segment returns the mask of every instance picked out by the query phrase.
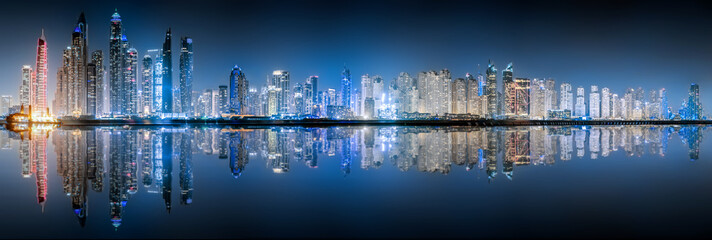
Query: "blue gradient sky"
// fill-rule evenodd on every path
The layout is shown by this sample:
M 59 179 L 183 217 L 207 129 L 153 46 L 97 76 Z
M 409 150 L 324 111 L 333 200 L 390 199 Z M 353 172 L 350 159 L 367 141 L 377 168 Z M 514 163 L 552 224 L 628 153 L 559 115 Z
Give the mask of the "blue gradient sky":
M 70 43 L 71 32 L 80 12 L 85 11 L 89 28 L 89 49 L 108 51 L 109 23 L 114 7 L 119 9 L 128 39 L 143 57 L 147 50 L 161 47 L 165 30 L 170 26 L 174 34 L 173 48 L 177 49 L 180 36 L 187 35 L 193 37 L 195 55 L 194 90 L 201 90 L 227 84 L 231 67 L 236 64 L 242 67 L 252 86 L 261 86 L 273 69 L 290 70 L 293 83 L 302 82 L 310 75 L 320 75 L 320 90 L 339 87 L 339 75 L 345 62 L 350 68 L 357 86 L 362 74 L 379 74 L 390 80 L 403 70 L 413 75 L 420 71 L 449 68 L 455 77 L 462 77 L 467 72 L 477 72 L 477 64 L 486 65 L 491 58 L 500 70 L 509 62 L 514 62 L 514 77 L 542 78 L 547 77 L 586 87 L 587 94 L 592 83 L 621 94 L 626 87 L 667 88 L 671 105 L 676 111 L 691 82 L 700 84 L 703 105 L 712 106 L 712 67 L 712 7 L 701 2 L 686 1 L 664 2 L 647 1 L 635 2 L 607 1 L 405 1 L 199 1 L 77 1 L 71 4 L 65 1 L 31 1 L 5 2 L 0 10 L 0 30 L 3 34 L 0 61 L 0 94 L 10 94 L 17 97 L 22 65 L 35 63 L 35 45 L 41 29 L 45 28 L 49 49 L 49 100 L 53 99 L 57 68 L 60 64 L 62 50 Z M 178 82 L 178 56 L 174 56 L 174 84 Z

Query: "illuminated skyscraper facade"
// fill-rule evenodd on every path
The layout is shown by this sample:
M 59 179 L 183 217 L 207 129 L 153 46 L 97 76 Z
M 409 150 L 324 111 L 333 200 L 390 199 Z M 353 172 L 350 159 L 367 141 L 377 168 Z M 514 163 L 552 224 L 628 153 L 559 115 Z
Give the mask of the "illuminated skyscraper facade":
M 129 48 L 125 54 L 125 60 L 124 67 L 125 65 L 124 76 L 125 81 L 124 86 L 123 95 L 125 103 L 123 113 L 127 115 L 135 115 L 139 113 L 139 102 L 140 98 L 138 95 L 138 86 L 139 82 L 138 77 L 138 51 L 134 48 Z
M 247 96 L 249 88 L 247 79 L 245 77 L 244 73 L 241 68 L 235 65 L 231 72 L 230 77 L 230 113 L 235 114 L 242 115 L 247 114 L 248 109 L 247 102 Z
M 591 92 L 589 95 L 589 116 L 593 119 L 599 119 L 600 117 L 600 94 L 598 90 L 598 86 L 592 84 L 591 88 Z
M 353 107 L 350 101 L 351 101 L 352 81 L 350 70 L 349 70 L 345 65 L 341 75 L 341 104 L 339 105 L 349 108 Z
M 48 50 L 44 30 L 42 30 L 42 34 L 38 40 L 37 45 L 35 75 L 31 84 L 30 91 L 30 104 L 32 107 L 32 115 L 39 116 L 49 114 L 47 111 L 47 82 L 48 67 L 47 62 L 47 52 Z
M 181 111 L 191 117 L 193 106 L 192 108 L 191 95 L 192 91 L 193 71 L 193 42 L 192 38 L 188 37 L 182 37 L 181 40 L 180 70 L 180 78 L 179 83 L 180 87 Z
M 484 93 L 487 98 L 487 113 L 486 113 L 489 118 L 494 118 L 499 112 L 497 101 L 497 82 L 496 80 L 497 70 L 494 64 L 490 61 L 487 68 L 486 73 L 486 90 Z
M 33 82 L 34 72 L 31 66 L 29 65 L 24 65 L 22 68 L 21 82 L 19 94 L 19 99 L 21 106 L 28 107 L 29 107 L 31 95 L 30 93 Z
M 163 45 L 162 52 L 162 74 L 161 72 L 162 80 L 162 100 L 161 113 L 173 113 L 173 102 L 172 63 L 171 39 L 172 37 L 171 33 L 171 29 L 169 28 L 166 33 L 165 38 Z
M 140 107 L 141 105 L 140 112 L 144 115 L 151 115 L 152 111 L 153 101 L 153 87 L 154 71 L 153 60 L 150 55 L 146 54 L 143 58 L 142 63 L 142 72 L 141 87 L 142 91 L 141 94 Z
M 123 31 L 121 18 L 117 11 L 112 15 L 110 32 L 109 55 L 109 76 L 110 112 L 113 114 L 121 114 L 124 106 L 123 101 L 124 76 L 123 74 L 125 59 L 125 50 L 122 43 Z
M 575 107 L 574 112 L 574 116 L 580 117 L 585 116 L 586 116 L 586 106 L 584 96 L 585 91 L 583 87 L 578 87 L 577 90 Z

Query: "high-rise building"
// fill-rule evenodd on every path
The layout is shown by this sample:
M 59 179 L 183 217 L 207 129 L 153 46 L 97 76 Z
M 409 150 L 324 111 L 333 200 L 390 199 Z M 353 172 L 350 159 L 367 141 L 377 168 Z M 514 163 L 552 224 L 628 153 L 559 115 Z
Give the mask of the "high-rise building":
M 429 113 L 432 115 L 443 115 L 446 113 L 450 113 L 452 109 L 451 100 L 452 102 L 452 96 L 451 84 L 452 86 L 451 76 L 449 70 L 444 69 L 439 72 L 434 71 L 422 72 L 418 74 L 417 86 L 419 99 L 418 112 L 423 113 Z
M 509 118 L 527 118 L 529 114 L 529 106 L 531 86 L 531 81 L 527 78 L 519 78 L 513 79 L 513 66 L 510 62 L 507 67 L 502 72 L 502 79 L 504 86 L 504 114 Z
M 229 109 L 229 95 L 228 86 L 226 85 L 219 85 L 218 88 L 218 95 L 219 103 L 218 114 L 220 114 L 227 113 Z
M 691 85 L 688 93 L 687 108 L 686 112 L 687 112 L 686 116 L 683 117 L 683 119 L 690 120 L 697 120 L 701 119 L 701 109 L 699 99 L 699 85 L 692 83 Z
M 467 105 L 468 101 L 467 96 L 468 91 L 467 86 L 467 81 L 463 78 L 457 78 L 453 83 L 451 92 L 452 100 L 451 99 L 452 107 L 452 113 L 459 114 L 463 114 L 467 113 Z
M 574 116 L 580 117 L 585 116 L 586 116 L 586 106 L 584 97 L 585 91 L 583 87 L 578 87 L 577 90 L 576 100 L 574 112 Z
M 298 115 L 300 115 L 304 113 L 305 105 L 303 90 L 303 86 L 301 83 L 297 83 L 294 87 L 292 93 L 293 91 L 294 99 L 294 113 Z
M 569 83 L 562 83 L 560 86 L 560 100 L 559 109 L 562 110 L 567 110 L 572 111 L 574 110 L 573 106 L 574 106 L 572 87 Z
M 19 99 L 21 106 L 28 107 L 29 107 L 31 94 L 30 96 L 30 92 L 31 88 L 33 82 L 34 72 L 31 66 L 29 65 L 24 65 L 22 68 L 22 76 L 20 89 L 19 94 Z
M 375 111 L 375 105 L 370 103 L 374 102 L 373 95 L 373 83 L 372 78 L 367 74 L 361 75 L 361 81 L 362 97 L 363 101 L 362 105 L 364 106 L 362 109 L 361 116 L 368 118 L 374 117 Z
M 316 85 L 319 80 L 319 76 L 309 76 L 304 84 L 304 92 L 303 90 L 304 98 L 304 109 L 300 110 L 305 114 L 309 115 L 311 114 L 316 115 L 313 110 L 316 103 L 316 88 L 313 86 Z
M 66 100 L 66 110 L 65 114 L 78 115 L 93 115 L 94 110 L 89 110 L 88 101 L 89 97 L 88 92 L 96 89 L 89 90 L 90 86 L 95 89 L 95 79 L 89 79 L 88 59 L 87 38 L 87 24 L 83 13 L 81 13 L 72 33 L 71 44 L 65 51 L 64 60 L 67 60 L 66 65 L 63 65 L 64 80 L 66 84 L 66 90 L 59 93 L 65 96 L 59 96 L 60 99 Z
M 124 108 L 122 112 L 127 115 L 134 115 L 139 113 L 139 102 L 140 98 L 138 95 L 138 82 L 139 84 L 138 75 L 138 51 L 134 48 L 128 48 L 125 54 L 124 73 L 124 78 L 125 80 L 123 92 L 124 104 Z
M 153 97 L 153 90 L 154 70 L 153 61 L 150 55 L 148 54 L 143 57 L 142 64 L 142 74 L 141 87 L 142 91 L 140 104 L 141 108 L 140 110 L 143 115 L 152 115 Z
M 668 102 L 666 90 L 667 89 L 663 88 L 659 90 L 660 104 L 661 119 L 666 120 L 670 118 L 670 113 L 668 109 Z
M 163 112 L 163 59 L 162 55 L 163 53 L 162 49 L 152 49 L 147 51 L 149 55 L 154 54 L 153 63 L 153 75 L 152 92 L 153 96 L 152 103 L 152 113 L 156 114 Z
M 247 96 L 249 88 L 247 80 L 241 68 L 235 65 L 231 71 L 230 80 L 230 106 L 229 111 L 234 114 L 243 115 L 247 114 L 248 109 L 247 102 Z
M 30 104 L 32 107 L 32 115 L 39 116 L 49 114 L 47 111 L 47 103 L 46 99 L 47 95 L 46 91 L 47 89 L 47 76 L 48 72 L 47 57 L 47 52 L 48 50 L 44 30 L 42 30 L 42 34 L 38 40 L 37 45 L 35 75 L 31 84 L 30 91 Z
M 373 84 L 373 96 L 375 104 L 376 111 L 378 111 L 384 103 L 385 97 L 384 86 L 385 88 L 385 82 L 383 78 L 379 75 L 375 75 L 371 77 Z
M 339 105 L 349 108 L 353 107 L 351 103 L 350 104 L 351 98 L 352 84 L 352 80 L 350 70 L 344 64 L 344 68 L 341 75 L 341 104 Z
M 9 111 L 12 106 L 13 98 L 11 95 L 2 95 L 0 98 L 0 116 L 6 116 L 10 114 L 10 111 Z
M 547 99 L 552 95 L 547 95 L 549 92 L 546 86 L 546 82 L 542 79 L 534 79 L 531 81 L 530 100 L 529 98 L 530 108 L 530 112 L 529 117 L 532 119 L 543 119 L 547 116 L 547 111 L 551 108 L 547 108 Z
M 290 76 L 288 71 L 280 70 L 274 70 L 272 76 L 271 80 L 270 85 L 275 87 L 276 92 L 277 108 L 277 114 L 284 114 L 288 113 L 289 107 L 289 98 L 291 89 L 290 88 Z
M 486 90 L 484 94 L 487 96 L 487 110 L 486 115 L 490 118 L 494 118 L 499 112 L 497 101 L 497 82 L 496 80 L 497 70 L 494 64 L 490 59 L 486 73 Z
M 180 90 L 181 106 L 182 112 L 188 115 L 192 115 L 192 110 L 191 95 L 192 91 L 193 59 L 193 42 L 192 38 L 188 37 L 181 37 L 181 44 L 180 67 L 180 80 L 179 78 Z
M 467 97 L 467 113 L 471 114 L 476 115 L 482 116 L 480 104 L 481 102 L 480 98 L 481 94 L 480 84 L 476 78 L 472 74 L 466 73 Z
M 397 101 L 399 101 L 398 112 L 417 112 L 417 100 L 418 98 L 417 93 L 416 84 L 413 78 L 409 74 L 405 72 L 400 72 L 396 83 L 399 93 Z
M 173 113 L 173 102 L 172 63 L 171 38 L 171 29 L 169 28 L 166 33 L 162 51 L 162 90 L 162 113 Z
M 593 119 L 599 119 L 601 115 L 600 114 L 600 94 L 598 91 L 598 86 L 592 84 L 591 88 L 591 92 L 589 95 L 589 116 Z
M 110 33 L 109 54 L 109 76 L 110 112 L 113 114 L 121 114 L 123 109 L 124 87 L 124 74 L 123 74 L 125 59 L 125 50 L 122 43 L 123 33 L 122 20 L 116 9 L 115 12 L 112 16 Z
M 105 99 L 107 95 L 106 92 L 106 87 L 104 61 L 103 50 L 96 50 L 92 52 L 91 58 L 91 62 L 94 66 L 95 70 L 95 85 L 94 89 L 95 93 L 95 115 L 102 116 L 105 112 L 106 101 Z
M 601 100 L 600 107 L 601 111 L 600 112 L 600 118 L 605 119 L 609 119 L 611 116 L 611 106 L 610 95 L 610 91 L 609 89 L 604 87 L 601 91 L 601 97 L 600 95 Z
M 557 92 L 555 86 L 555 80 L 551 78 L 548 78 L 544 83 L 545 90 L 544 111 L 545 115 L 548 110 L 558 109 L 559 105 L 558 106 Z

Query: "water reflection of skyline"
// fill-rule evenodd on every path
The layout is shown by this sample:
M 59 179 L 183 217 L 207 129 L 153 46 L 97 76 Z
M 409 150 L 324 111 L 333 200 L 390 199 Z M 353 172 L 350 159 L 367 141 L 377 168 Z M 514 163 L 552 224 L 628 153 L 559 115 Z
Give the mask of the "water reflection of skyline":
M 447 174 L 457 168 L 467 171 L 480 171 L 486 173 L 488 182 L 503 176 L 512 181 L 516 167 L 530 165 L 553 165 L 558 161 L 570 161 L 573 157 L 582 158 L 588 153 L 589 159 L 606 158 L 613 152 L 622 151 L 629 157 L 641 157 L 647 154 L 666 157 L 668 143 L 676 134 L 687 147 L 689 160 L 699 159 L 699 149 L 705 127 L 691 126 L 619 126 L 539 127 L 502 127 L 482 128 L 460 127 L 362 127 L 241 129 L 221 128 L 113 128 L 109 127 L 62 129 L 53 130 L 38 129 L 20 134 L 3 130 L 0 135 L 0 148 L 11 148 L 11 141 L 17 141 L 21 165 L 20 171 L 23 178 L 35 178 L 38 203 L 44 211 L 47 194 L 47 140 L 53 144 L 56 157 L 56 170 L 61 179 L 62 190 L 71 201 L 71 209 L 82 227 L 87 219 L 89 191 L 102 192 L 108 187 L 111 224 L 116 228 L 120 226 L 132 195 L 142 192 L 161 196 L 166 211 L 170 214 L 172 203 L 173 175 L 177 174 L 177 185 L 180 191 L 178 202 L 182 205 L 190 205 L 193 201 L 193 154 L 216 155 L 218 159 L 225 159 L 230 175 L 237 179 L 261 164 L 276 174 L 288 174 L 295 164 L 303 164 L 309 168 L 319 168 L 319 157 L 339 161 L 339 169 L 326 169 L 326 171 L 338 171 L 346 177 L 353 169 L 376 170 L 386 167 L 394 167 L 403 172 L 414 170 L 419 172 Z M 94 200 L 92 204 L 104 204 L 100 201 Z

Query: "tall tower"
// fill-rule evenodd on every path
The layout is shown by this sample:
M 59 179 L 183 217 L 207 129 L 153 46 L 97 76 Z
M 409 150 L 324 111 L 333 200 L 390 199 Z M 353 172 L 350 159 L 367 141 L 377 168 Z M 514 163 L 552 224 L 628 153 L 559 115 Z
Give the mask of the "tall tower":
M 123 49 L 122 39 L 123 35 L 122 23 L 121 18 L 116 9 L 115 12 L 112 16 L 110 29 L 109 58 L 109 78 L 110 112 L 113 114 L 121 114 L 123 109 L 123 90 L 124 77 L 123 73 L 124 67 L 124 62 L 125 49 Z
M 152 49 L 148 50 L 148 54 L 154 54 L 153 63 L 153 89 L 152 94 L 153 94 L 151 102 L 152 104 L 152 113 L 161 113 L 163 109 L 163 64 L 162 49 Z
M 504 89 L 504 108 L 503 110 L 505 115 L 510 116 L 516 115 L 517 107 L 517 87 L 514 81 L 513 76 L 513 67 L 512 63 L 509 63 L 506 68 L 502 72 L 502 78 Z
M 283 114 L 288 113 L 289 106 L 290 86 L 290 79 L 289 72 L 282 70 L 274 70 L 273 73 L 271 83 L 270 85 L 274 86 L 276 91 L 276 109 L 278 114 Z
M 162 109 L 162 113 L 173 113 L 173 103 L 172 64 L 171 39 L 171 29 L 169 28 L 166 33 L 165 40 L 163 44 L 162 57 Z
M 29 65 L 24 65 L 22 68 L 22 75 L 20 91 L 19 95 L 20 99 L 19 98 L 21 106 L 28 107 L 30 103 L 30 92 L 31 86 L 33 82 L 34 72 L 31 66 Z
M 46 114 L 50 114 L 46 110 L 48 106 L 47 105 L 46 97 L 48 68 L 47 61 L 47 46 L 46 39 L 44 33 L 43 29 L 37 44 L 36 66 L 35 70 L 36 70 L 34 79 L 33 79 L 30 90 L 30 104 L 32 107 L 32 114 L 38 116 Z
M 573 107 L 573 99 L 572 86 L 568 83 L 562 83 L 560 86 L 560 99 L 561 97 L 559 109 L 562 110 L 568 110 L 573 112 L 574 108 Z
M 600 107 L 601 111 L 600 118 L 605 119 L 606 119 L 610 118 L 611 114 L 611 108 L 610 93 L 610 89 L 604 87 L 604 88 L 601 89 L 601 97 L 600 95 L 601 100 Z
M 92 53 L 91 62 L 95 70 L 95 85 L 94 89 L 95 95 L 94 97 L 95 105 L 94 115 L 100 115 L 104 114 L 105 100 L 104 102 L 106 85 L 105 81 L 105 77 L 104 58 L 102 50 L 97 50 Z
M 153 61 L 150 55 L 148 54 L 143 57 L 142 64 L 142 72 L 141 87 L 142 91 L 140 103 L 141 107 L 140 112 L 145 115 L 149 115 L 152 113 L 153 99 L 153 80 L 154 76 Z
M 350 70 L 344 64 L 344 68 L 341 75 L 341 103 L 340 105 L 347 107 L 352 107 L 350 103 L 351 97 L 352 80 Z
M 591 92 L 589 95 L 589 115 L 592 119 L 596 119 L 600 118 L 600 95 L 598 91 L 598 86 L 592 84 L 591 88 Z
M 497 70 L 494 64 L 490 59 L 486 73 L 486 90 L 484 94 L 487 96 L 487 111 L 486 115 L 490 118 L 494 118 L 494 116 L 498 114 L 497 99 L 497 83 L 496 78 Z
M 577 90 L 577 94 L 575 106 L 575 113 L 574 115 L 579 117 L 584 116 L 586 116 L 586 106 L 584 96 L 585 91 L 583 87 L 578 87 Z
M 192 38 L 188 37 L 181 37 L 181 44 L 180 67 L 180 77 L 179 81 L 180 87 L 181 112 L 191 116 L 193 108 L 192 107 L 191 95 L 192 91 L 193 60 L 193 42 Z
M 123 96 L 125 100 L 123 113 L 125 114 L 134 115 L 139 113 L 139 102 L 140 98 L 138 95 L 138 51 L 134 48 L 129 48 L 125 55 L 125 68 L 124 73 L 125 79 Z
M 70 88 L 72 89 L 70 99 L 72 99 L 70 112 L 75 114 L 86 115 L 91 111 L 88 108 L 88 94 L 90 85 L 95 88 L 95 82 L 88 84 L 88 61 L 87 34 L 87 26 L 83 11 L 79 17 L 72 36 L 71 46 L 72 52 L 70 70 Z
M 699 99 L 699 85 L 692 83 L 689 90 L 687 107 L 688 117 L 685 119 L 692 120 L 699 120 L 701 117 L 701 109 Z
M 244 73 L 241 68 L 235 65 L 230 75 L 230 105 L 229 109 L 230 113 L 241 115 L 247 114 L 247 103 L 248 83 L 245 77 Z

